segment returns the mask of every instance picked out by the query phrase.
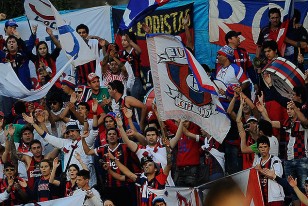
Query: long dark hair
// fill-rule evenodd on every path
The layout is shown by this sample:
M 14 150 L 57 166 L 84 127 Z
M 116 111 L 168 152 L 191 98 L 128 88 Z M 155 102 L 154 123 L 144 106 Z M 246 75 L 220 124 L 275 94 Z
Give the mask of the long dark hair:
M 51 57 L 50 55 L 48 46 L 46 42 L 44 41 L 40 41 L 36 46 L 36 50 L 37 58 L 35 63 L 34 63 L 36 68 L 38 69 L 39 67 L 39 61 L 41 56 L 40 55 L 38 50 L 40 45 L 45 45 L 47 49 L 47 53 L 45 57 L 43 58 L 45 58 L 47 62 L 49 67 L 52 67 Z

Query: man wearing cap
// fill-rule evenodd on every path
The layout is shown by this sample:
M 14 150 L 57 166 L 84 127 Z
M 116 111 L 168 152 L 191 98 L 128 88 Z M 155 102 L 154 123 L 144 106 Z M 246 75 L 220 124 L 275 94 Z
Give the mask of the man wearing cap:
M 71 155 L 72 151 L 74 153 L 76 152 L 80 154 L 82 160 L 88 167 L 91 173 L 91 179 L 96 180 L 94 177 L 95 173 L 91 171 L 90 163 L 92 163 L 92 159 L 90 156 L 86 155 L 84 151 L 82 146 L 80 130 L 76 122 L 70 122 L 66 124 L 66 132 L 67 138 L 65 139 L 59 138 L 51 135 L 45 132 L 34 120 L 33 116 L 28 116 L 23 113 L 23 117 L 28 123 L 32 125 L 39 135 L 46 141 L 51 144 L 56 148 L 62 149 L 64 156 L 64 166 L 66 167 L 70 164 L 77 164 L 81 168 L 80 162 L 78 161 L 74 155 Z M 86 139 L 86 143 L 91 147 L 93 146 L 95 139 L 98 134 L 97 125 L 97 118 L 93 118 L 93 129 L 87 134 L 81 134 L 83 135 L 87 135 Z M 71 160 L 69 160 L 70 158 L 71 156 Z M 96 117 L 96 115 L 93 116 Z
M 92 98 L 97 99 L 99 104 L 103 107 L 105 113 L 107 114 L 110 110 L 108 104 L 110 102 L 109 97 L 110 99 L 110 96 L 106 87 L 101 87 L 100 84 L 100 77 L 95 73 L 90 73 L 87 78 L 88 82 L 88 87 L 89 85 L 92 91 Z
M 6 40 L 8 36 L 15 35 L 16 35 L 17 31 L 16 29 L 18 26 L 18 25 L 14 19 L 10 19 L 5 22 L 5 26 L 4 31 L 5 29 L 5 34 L 4 39 Z
M 69 75 L 67 75 L 61 82 L 61 87 L 64 93 L 65 93 L 70 96 L 75 92 L 76 84 L 75 78 L 73 76 Z
M 226 45 L 225 44 L 217 53 L 217 57 L 219 65 L 216 71 L 216 79 L 220 80 L 221 81 L 227 86 L 231 85 L 240 84 L 242 89 L 243 90 L 248 88 L 250 83 L 247 77 L 242 68 L 235 64 L 234 61 L 234 49 Z M 219 88 L 219 92 L 221 95 L 225 95 L 226 91 L 221 88 Z
M 240 33 L 242 32 L 230 31 L 225 35 L 225 41 L 228 46 L 234 49 L 234 63 L 241 67 L 251 80 L 255 86 L 256 84 L 257 86 L 257 75 L 255 71 L 252 63 L 249 56 L 248 52 L 243 48 L 239 47 L 240 43 L 240 38 L 238 37 L 242 34 Z

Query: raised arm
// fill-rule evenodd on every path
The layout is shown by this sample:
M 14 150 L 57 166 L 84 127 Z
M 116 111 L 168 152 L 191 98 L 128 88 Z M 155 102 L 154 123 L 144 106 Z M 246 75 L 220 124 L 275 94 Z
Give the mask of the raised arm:
M 128 147 L 132 152 L 136 152 L 138 147 L 138 145 L 134 142 L 129 139 L 125 131 L 124 132 L 123 123 L 120 117 L 117 116 L 116 119 L 117 125 L 120 132 L 120 134 L 124 143 L 126 143 Z
M 56 171 L 60 164 L 59 159 L 58 161 L 58 157 L 56 157 L 53 161 L 53 166 L 49 180 L 49 184 L 50 183 L 54 185 L 58 186 L 60 185 L 60 181 L 56 180 L 55 179 Z
M 80 154 L 76 152 L 75 155 L 75 157 L 78 161 L 82 167 L 82 169 L 89 171 L 87 170 L 89 170 L 87 166 L 82 160 Z
M 280 128 L 281 126 L 279 121 L 272 121 L 269 117 L 263 102 L 263 92 L 261 92 L 261 96 L 258 96 L 258 100 L 259 100 L 256 104 L 256 106 L 264 119 L 267 121 L 269 121 L 272 125 L 273 128 Z
M 51 29 L 47 27 L 46 26 L 46 31 L 55 45 L 56 47 L 61 49 L 62 48 L 60 42 L 54 35 L 52 29 Z
M 90 149 L 85 139 L 87 137 L 85 135 L 81 135 L 82 144 L 84 151 L 86 155 L 95 155 L 95 150 L 94 149 Z
M 297 179 L 295 179 L 291 176 L 289 176 L 288 179 L 288 181 L 290 185 L 293 189 L 299 199 L 303 204 L 308 205 L 308 200 L 307 196 L 303 193 L 301 191 L 298 187 L 297 184 Z
M 137 175 L 133 173 L 125 166 L 116 158 L 109 152 L 111 151 L 108 151 L 108 156 L 110 160 L 114 161 L 122 173 L 130 179 L 135 182 L 137 178 Z
M 241 142 L 240 144 L 242 153 L 253 153 L 253 151 L 248 145 L 247 147 L 246 138 L 246 134 L 245 130 L 243 126 L 242 119 L 242 114 L 243 106 L 245 102 L 245 100 L 242 95 L 240 95 L 241 99 L 241 101 L 239 109 L 237 114 L 236 121 L 240 138 L 241 138 Z
M 179 124 L 175 137 L 173 137 L 170 141 L 170 147 L 173 148 L 176 146 L 183 133 L 183 120 L 180 120 Z M 197 136 L 196 134 L 195 136 Z
M 126 39 L 131 46 L 135 49 L 136 53 L 136 54 L 140 54 L 142 51 L 140 47 L 138 46 L 140 45 L 138 45 L 130 39 L 128 35 L 126 33 L 125 37 L 126 35 Z
M 145 127 L 144 123 L 146 118 L 147 111 L 147 108 L 145 104 L 142 103 L 142 102 L 135 98 L 131 96 L 127 96 L 125 99 L 126 103 L 128 107 L 132 107 L 141 109 L 140 126 L 142 131 L 143 129 L 144 131 L 144 125 Z
M 123 111 L 125 115 L 128 120 L 129 125 L 130 129 L 130 130 L 127 131 L 127 133 L 130 137 L 131 136 L 135 137 L 140 144 L 144 146 L 148 145 L 147 144 L 147 142 L 145 136 L 139 133 L 135 127 L 135 125 L 133 123 L 132 118 L 133 114 L 132 110 L 127 108 L 123 108 Z

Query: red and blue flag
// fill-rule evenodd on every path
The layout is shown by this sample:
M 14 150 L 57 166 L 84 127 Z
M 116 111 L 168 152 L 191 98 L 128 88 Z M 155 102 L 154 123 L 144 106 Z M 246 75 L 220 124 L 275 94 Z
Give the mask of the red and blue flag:
M 171 0 L 130 0 L 125 11 L 119 28 L 122 30 L 127 30 L 129 29 L 140 21 L 142 20 L 148 15 L 153 12 L 159 7 L 169 2 Z

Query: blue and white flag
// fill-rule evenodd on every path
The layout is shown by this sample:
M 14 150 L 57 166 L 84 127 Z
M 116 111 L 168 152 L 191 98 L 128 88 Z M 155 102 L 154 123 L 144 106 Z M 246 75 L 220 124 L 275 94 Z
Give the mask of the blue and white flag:
M 66 54 L 69 59 L 73 57 L 74 59 L 72 63 L 75 67 L 89 62 L 93 60 L 95 60 L 95 56 L 81 36 L 69 25 L 65 22 L 59 13 L 54 6 L 50 3 L 52 11 L 53 11 L 59 33 L 59 37 L 62 48 L 63 49 L 65 50 Z
M 179 39 L 171 35 L 161 34 L 152 34 L 147 37 L 147 43 L 154 86 L 155 95 L 158 113 L 162 120 L 171 119 L 185 119 L 193 122 L 213 136 L 221 144 L 230 128 L 230 121 L 218 99 L 217 92 L 215 86 L 205 72 L 202 72 L 203 68 L 185 47 Z
M 122 30 L 127 30 L 129 29 L 140 21 L 144 19 L 147 15 L 154 11 L 155 11 L 155 9 L 169 2 L 171 0 L 130 0 L 125 11 L 123 15 L 123 19 L 122 20 L 119 28 Z

